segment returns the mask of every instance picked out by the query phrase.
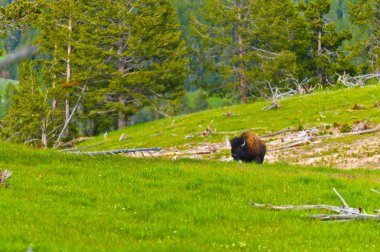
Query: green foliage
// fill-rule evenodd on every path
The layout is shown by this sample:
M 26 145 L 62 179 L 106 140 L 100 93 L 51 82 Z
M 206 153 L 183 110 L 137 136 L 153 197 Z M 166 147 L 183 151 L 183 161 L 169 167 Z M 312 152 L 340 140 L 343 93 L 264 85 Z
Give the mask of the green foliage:
M 207 62 L 211 71 L 215 71 L 221 81 L 221 86 L 225 93 L 237 95 L 246 103 L 248 96 L 261 96 L 267 92 L 268 84 L 273 83 L 278 86 L 290 76 L 296 79 L 302 79 L 306 75 L 301 71 L 308 45 L 308 36 L 305 23 L 297 12 L 291 1 L 273 1 L 269 4 L 262 0 L 250 1 L 218 1 L 210 0 L 205 1 L 200 12 L 200 18 L 193 21 L 193 29 L 201 41 Z M 286 64 L 283 63 L 286 58 Z
M 322 204 L 343 205 L 331 188 L 336 188 L 350 206 L 360 207 L 369 214 L 379 206 L 379 196 L 370 191 L 371 187 L 379 191 L 380 172 L 376 170 L 343 170 L 292 166 L 283 164 L 263 165 L 185 160 L 177 161 L 168 161 L 153 159 L 135 159 L 116 157 L 86 157 L 46 151 L 38 151 L 6 143 L 0 143 L 0 169 L 7 169 L 13 172 L 8 188 L 0 187 L 1 194 L 0 209 L 3 216 L 0 226 L 0 245 L 3 251 L 25 251 L 29 248 L 35 251 L 217 251 L 231 250 L 313 251 L 317 248 L 324 251 L 348 250 L 359 251 L 379 251 L 378 223 L 374 221 L 352 221 L 328 223 L 321 221 L 307 219 L 305 215 L 326 212 L 317 210 L 309 212 L 292 211 L 278 212 L 265 209 L 256 209 L 249 206 L 252 202 L 285 205 Z
M 5 114 L 8 109 L 9 109 L 10 103 L 10 96 L 11 96 L 15 93 L 16 87 L 14 86 L 19 84 L 17 83 L 19 82 L 11 80 L 3 79 L 0 78 L 0 95 L 1 99 L 0 108 L 0 118 L 2 118 Z
M 185 113 L 192 113 L 198 111 L 205 110 L 208 106 L 207 98 L 208 94 L 204 91 L 201 89 L 191 92 L 187 92 L 183 98 L 182 105 L 182 111 Z
M 314 0 L 307 3 L 299 2 L 298 6 L 309 26 L 309 31 L 311 35 L 312 43 L 310 50 L 311 56 L 309 59 L 309 70 L 312 71 L 317 78 L 319 83 L 323 84 L 335 82 L 336 77 L 336 73 L 340 73 L 347 72 L 351 74 L 355 74 L 355 67 L 346 56 L 343 52 L 341 47 L 344 41 L 351 39 L 352 37 L 351 33 L 347 30 L 337 32 L 335 23 L 327 20 L 326 17 L 330 10 L 331 4 L 329 0 Z
M 26 23 L 38 29 L 39 35 L 36 41 L 39 48 L 39 54 L 34 62 L 38 71 L 38 76 L 41 87 L 47 94 L 47 104 L 51 104 L 49 116 L 56 132 L 50 137 L 54 142 L 56 133 L 61 130 L 59 125 L 70 123 L 64 134 L 65 139 L 75 138 L 77 134 L 96 133 L 125 125 L 125 121 L 142 108 L 149 105 L 159 114 L 177 114 L 183 92 L 183 84 L 186 74 L 187 61 L 184 57 L 184 46 L 181 40 L 181 33 L 176 13 L 167 0 L 155 1 L 133 1 L 127 4 L 123 1 L 98 1 L 92 2 L 65 0 L 59 1 L 46 1 L 44 8 L 37 4 L 33 5 L 40 12 L 33 12 L 33 16 L 29 15 Z M 28 1 L 16 5 L 12 4 L 1 10 L 11 13 L 11 17 L 16 18 L 20 11 L 29 12 L 28 6 L 34 2 Z M 92 129 L 82 129 L 85 124 L 92 125 Z M 78 96 L 82 98 L 76 112 Z M 78 114 L 69 122 L 71 113 Z M 84 91 L 85 97 L 81 97 Z
M 7 100 L 10 100 L 10 107 L 6 115 L 3 120 L 3 126 L 0 133 L 4 138 L 11 139 L 16 142 L 32 142 L 40 145 L 42 123 L 44 122 L 45 110 L 44 97 L 37 79 L 37 74 L 30 61 L 26 61 L 21 67 L 20 76 L 22 76 L 17 92 L 14 91 L 14 85 L 8 85 L 7 92 Z
M 370 34 L 365 40 L 361 40 L 357 45 L 356 50 L 360 53 L 362 57 L 364 56 L 366 60 L 364 67 L 363 65 L 364 72 L 368 73 L 378 73 L 380 70 L 380 19 L 379 11 L 380 7 L 380 0 L 361 0 L 350 3 L 350 9 L 351 13 L 354 23 L 360 26 L 362 30 L 365 29 L 370 29 Z

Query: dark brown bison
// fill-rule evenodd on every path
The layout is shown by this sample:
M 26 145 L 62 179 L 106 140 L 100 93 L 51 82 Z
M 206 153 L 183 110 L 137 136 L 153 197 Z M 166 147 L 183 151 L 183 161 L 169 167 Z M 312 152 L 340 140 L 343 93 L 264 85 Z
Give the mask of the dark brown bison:
M 243 132 L 239 137 L 232 138 L 230 142 L 231 148 L 231 154 L 234 160 L 238 161 L 240 160 L 244 162 L 256 162 L 260 164 L 263 163 L 266 152 L 266 147 L 265 142 L 258 138 L 258 136 L 251 132 L 245 131 L 247 132 Z

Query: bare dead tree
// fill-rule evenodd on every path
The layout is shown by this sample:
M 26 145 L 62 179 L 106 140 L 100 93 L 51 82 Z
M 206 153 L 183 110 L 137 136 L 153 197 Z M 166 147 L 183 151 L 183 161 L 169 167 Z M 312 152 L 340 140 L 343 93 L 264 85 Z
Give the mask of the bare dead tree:
M 281 92 L 279 87 L 272 87 L 270 83 L 268 83 L 268 88 L 270 91 L 272 95 L 272 103 L 268 106 L 265 107 L 261 110 L 266 111 L 272 109 L 276 109 L 280 108 L 280 106 L 278 100 L 285 97 L 294 95 L 295 94 L 295 90 L 288 90 L 285 92 Z
M 281 82 L 286 82 L 291 83 L 286 87 L 290 90 L 294 90 L 292 91 L 296 94 L 307 94 L 313 92 L 318 86 L 319 85 L 314 85 L 314 86 L 310 84 L 312 78 L 305 78 L 302 80 L 301 81 L 297 78 L 292 75 L 288 75 L 288 77 L 284 80 Z
M 337 74 L 338 76 L 338 82 L 339 82 L 348 87 L 365 86 L 369 80 L 376 78 L 380 81 L 380 73 L 370 74 L 362 75 L 351 77 L 349 74 L 343 73 L 343 75 Z

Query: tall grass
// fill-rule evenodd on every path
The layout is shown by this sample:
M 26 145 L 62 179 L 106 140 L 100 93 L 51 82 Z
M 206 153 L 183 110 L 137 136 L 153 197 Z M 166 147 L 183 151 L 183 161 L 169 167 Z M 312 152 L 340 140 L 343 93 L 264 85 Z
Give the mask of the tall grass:
M 332 190 L 334 186 L 352 207 L 363 207 L 367 212 L 380 207 L 380 196 L 371 192 L 370 188 L 380 189 L 380 171 L 358 170 L 344 171 L 335 169 L 292 166 L 284 164 L 264 165 L 212 162 L 189 160 L 172 161 L 156 159 L 133 159 L 117 157 L 88 157 L 57 153 L 50 151 L 37 151 L 18 146 L 1 143 L 0 148 L 0 169 L 6 168 L 14 173 L 7 187 L 0 187 L 0 251 L 25 251 L 29 247 L 34 251 L 222 251 L 227 250 L 266 251 L 378 251 L 380 242 L 379 224 L 373 221 L 324 222 L 309 219 L 304 216 L 314 212 L 276 212 L 252 208 L 249 204 L 253 202 L 279 204 L 323 204 L 342 205 Z

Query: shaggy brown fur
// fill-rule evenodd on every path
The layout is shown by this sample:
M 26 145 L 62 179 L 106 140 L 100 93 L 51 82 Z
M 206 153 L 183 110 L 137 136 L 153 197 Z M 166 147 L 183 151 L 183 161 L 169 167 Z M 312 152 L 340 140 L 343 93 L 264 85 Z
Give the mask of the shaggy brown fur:
M 243 132 L 239 137 L 232 138 L 230 142 L 231 146 L 231 154 L 234 160 L 240 160 L 244 162 L 256 162 L 260 164 L 263 163 L 266 152 L 266 147 L 265 142 L 258 138 L 258 136 L 251 132 L 245 131 L 247 132 Z

